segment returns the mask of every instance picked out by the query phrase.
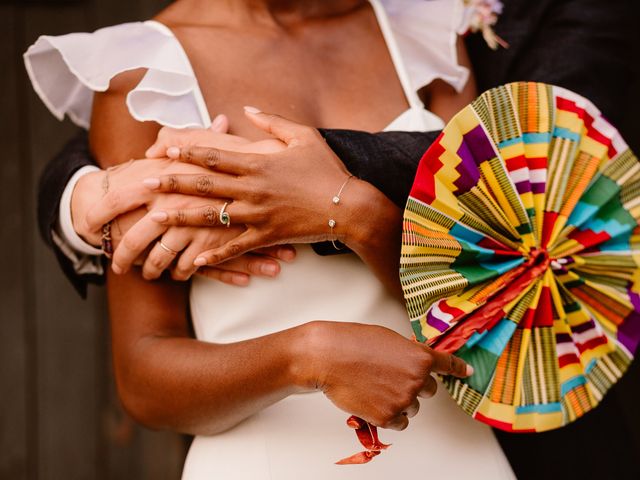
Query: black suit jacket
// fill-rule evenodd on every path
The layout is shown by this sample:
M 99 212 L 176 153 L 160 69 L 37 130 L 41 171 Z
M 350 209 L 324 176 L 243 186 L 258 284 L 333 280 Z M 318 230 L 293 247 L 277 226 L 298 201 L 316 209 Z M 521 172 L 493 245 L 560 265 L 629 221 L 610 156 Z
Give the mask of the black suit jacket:
M 491 51 L 479 35 L 468 36 L 466 43 L 480 90 L 519 80 L 540 81 L 566 87 L 591 99 L 615 125 L 620 123 L 629 107 L 627 99 L 636 72 L 634 66 L 638 59 L 634 52 L 639 43 L 636 34 L 637 8 L 632 0 L 504 0 L 505 8 L 495 31 L 511 44 L 507 50 Z M 495 432 L 518 478 L 640 478 L 640 451 L 633 432 L 640 431 L 640 425 L 633 425 L 621 414 L 620 399 L 621 395 L 639 395 L 638 366 L 634 365 L 621 386 L 615 387 L 596 410 L 574 424 L 556 431 L 532 435 Z M 412 133 L 390 132 L 375 134 L 342 130 L 322 130 L 323 135 L 351 172 L 374 185 L 400 206 L 404 206 L 419 160 L 439 132 Z M 49 232 L 56 221 L 60 197 L 69 178 L 81 166 L 93 163 L 88 154 L 85 134 L 81 134 L 47 166 L 40 185 L 39 204 L 39 222 L 44 239 L 57 251 Z M 76 275 L 65 256 L 57 252 L 62 267 L 81 294 L 85 295 L 87 282 L 97 280 Z

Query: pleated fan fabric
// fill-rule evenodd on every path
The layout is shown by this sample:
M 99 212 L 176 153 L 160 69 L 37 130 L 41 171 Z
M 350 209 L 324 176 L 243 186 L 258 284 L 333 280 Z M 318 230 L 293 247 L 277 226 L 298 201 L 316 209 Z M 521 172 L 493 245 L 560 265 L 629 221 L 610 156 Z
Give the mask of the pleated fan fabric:
M 610 387 L 624 374 L 640 342 L 640 227 L 640 164 L 617 131 L 587 99 L 565 89 L 539 83 L 514 83 L 488 91 L 453 118 L 422 159 L 405 211 L 400 275 L 407 307 L 416 339 L 442 351 L 455 352 L 476 369 L 469 379 L 445 378 L 445 386 L 462 409 L 476 419 L 509 432 L 538 432 L 561 427 L 596 407 Z

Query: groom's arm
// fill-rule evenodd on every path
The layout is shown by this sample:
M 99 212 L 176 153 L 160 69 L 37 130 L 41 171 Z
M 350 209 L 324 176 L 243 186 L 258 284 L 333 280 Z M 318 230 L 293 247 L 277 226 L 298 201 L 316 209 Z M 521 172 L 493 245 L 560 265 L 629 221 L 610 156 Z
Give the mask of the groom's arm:
M 61 226 L 60 204 L 62 199 L 69 196 L 73 188 L 72 182 L 84 171 L 96 166 L 89 152 L 87 132 L 80 130 L 47 165 L 40 177 L 38 192 L 38 224 L 41 235 L 46 244 L 52 248 L 61 268 L 78 293 L 85 299 L 88 283 L 103 283 L 103 265 L 100 257 L 88 254 L 91 250 L 90 246 L 85 247 L 84 252 L 73 247 L 71 243 L 66 237 Z

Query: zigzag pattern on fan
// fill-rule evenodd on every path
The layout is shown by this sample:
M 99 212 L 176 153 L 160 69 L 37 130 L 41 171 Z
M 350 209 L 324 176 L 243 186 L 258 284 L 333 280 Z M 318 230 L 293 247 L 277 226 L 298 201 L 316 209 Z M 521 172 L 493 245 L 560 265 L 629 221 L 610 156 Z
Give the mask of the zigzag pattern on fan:
M 454 352 L 476 368 L 474 375 L 466 379 L 444 378 L 445 385 L 464 411 L 479 420 L 506 431 L 537 432 L 561 427 L 594 408 L 626 370 L 640 341 L 640 194 L 640 164 L 617 131 L 587 99 L 561 88 L 538 83 L 515 83 L 486 92 L 451 121 L 421 161 L 405 212 L 400 276 L 416 339 L 442 351 Z

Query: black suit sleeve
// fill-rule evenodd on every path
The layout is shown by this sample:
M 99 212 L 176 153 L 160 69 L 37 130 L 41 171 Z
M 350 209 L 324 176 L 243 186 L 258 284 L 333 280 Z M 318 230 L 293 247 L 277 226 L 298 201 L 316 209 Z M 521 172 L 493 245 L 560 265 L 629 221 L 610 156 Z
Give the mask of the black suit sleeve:
M 344 163 L 348 170 L 357 177 L 370 183 L 376 187 L 398 206 L 404 209 L 419 162 L 426 151 L 439 135 L 440 131 L 428 132 L 384 132 L 373 134 L 348 130 L 319 130 L 332 149 Z
M 58 220 L 60 201 L 64 190 L 70 179 L 76 171 L 85 166 L 95 164 L 89 152 L 87 133 L 82 130 L 78 135 L 68 142 L 61 152 L 48 163 L 40 178 L 38 193 L 38 219 L 39 229 L 43 239 L 54 251 L 57 259 L 62 269 L 80 295 L 85 298 L 88 283 L 103 283 L 102 277 L 97 275 L 80 275 L 74 271 L 72 262 L 60 249 L 53 240 L 52 232 Z
M 403 209 L 406 203 L 420 159 L 429 147 L 438 136 L 440 132 L 384 132 L 373 134 L 358 131 L 321 129 L 320 132 L 333 150 L 352 174 L 376 187 L 398 206 Z M 343 245 L 341 250 L 337 251 L 331 242 L 322 242 L 311 245 L 315 252 L 320 255 L 330 255 L 349 252 Z

